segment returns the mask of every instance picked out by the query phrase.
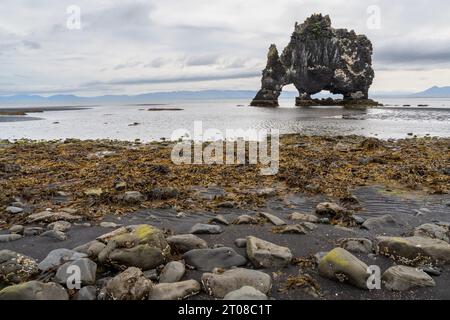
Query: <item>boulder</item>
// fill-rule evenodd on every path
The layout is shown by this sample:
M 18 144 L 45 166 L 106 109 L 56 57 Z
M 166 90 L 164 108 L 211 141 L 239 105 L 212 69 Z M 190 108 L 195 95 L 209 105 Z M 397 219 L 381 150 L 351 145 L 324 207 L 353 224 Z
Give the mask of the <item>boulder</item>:
M 191 296 L 197 294 L 201 291 L 201 286 L 199 282 L 195 280 L 189 280 L 185 281 L 172 283 L 161 283 L 154 286 L 151 291 L 149 298 L 149 300 L 181 300 Z
M 197 223 L 191 228 L 189 233 L 194 234 L 219 234 L 223 232 L 222 228 L 221 227 L 217 225 L 205 224 Z
M 435 286 L 435 281 L 426 273 L 418 269 L 406 266 L 397 265 L 399 266 L 394 266 L 385 271 L 382 276 L 382 280 L 387 289 L 395 291 L 401 291 L 410 290 L 414 288 L 423 287 L 431 287 Z
M 184 263 L 177 261 L 174 261 L 167 263 L 160 273 L 159 282 L 162 283 L 171 283 L 178 282 L 184 276 L 185 272 L 185 267 Z
M 281 226 L 286 225 L 286 222 L 284 221 L 280 218 L 272 214 L 267 213 L 263 212 L 261 212 L 260 215 L 265 218 L 270 222 L 276 226 Z
M 45 283 L 38 281 L 31 281 L 7 287 L 0 291 L 0 300 L 68 300 L 69 296 L 65 290 L 62 286 L 56 283 Z
M 7 284 L 16 284 L 30 280 L 33 276 L 39 272 L 38 266 L 35 260 L 32 258 L 10 250 L 0 250 L 0 283 Z
M 223 300 L 268 300 L 268 298 L 265 294 L 258 290 L 250 286 L 244 286 L 239 289 L 228 293 L 229 294 L 226 294 Z
M 450 230 L 449 228 L 442 225 L 440 225 L 432 223 L 428 223 L 419 226 L 414 229 L 414 234 L 415 236 L 426 237 L 437 239 L 445 241 L 449 243 L 450 241 Z
M 407 264 L 414 264 L 423 262 L 424 259 L 437 264 L 450 264 L 450 244 L 441 240 L 414 236 L 412 237 L 378 237 L 378 249 L 381 255 L 382 254 Z
M 373 244 L 371 240 L 364 238 L 346 238 L 344 239 L 339 239 L 338 241 L 340 246 L 350 252 L 359 253 L 371 253 L 373 250 Z
M 245 286 L 250 286 L 266 294 L 270 291 L 272 284 L 272 280 L 270 275 L 259 271 L 240 268 L 236 268 L 220 273 L 207 273 L 203 274 L 201 280 L 204 288 L 207 293 L 217 298 L 223 298 L 229 293 Z
M 315 215 L 310 214 L 306 214 L 297 212 L 295 212 L 289 215 L 289 219 L 296 221 L 307 222 L 313 223 L 317 223 L 319 222 L 319 218 Z
M 145 277 L 140 269 L 134 267 L 130 267 L 110 280 L 106 286 L 106 293 L 108 298 L 115 300 L 142 300 L 146 298 L 149 294 L 151 290 L 153 285 L 151 281 Z
M 186 264 L 195 268 L 202 271 L 211 271 L 215 268 L 230 268 L 236 266 L 241 266 L 247 263 L 246 258 L 238 254 L 234 249 L 227 247 L 218 247 L 220 248 L 208 249 L 196 249 L 186 252 L 183 256 L 184 261 L 185 259 Z
M 260 268 L 282 268 L 291 262 L 292 258 L 292 254 L 289 248 L 280 246 L 261 239 L 251 236 L 247 237 L 247 246 L 246 244 L 247 255 L 249 259 L 255 267 Z
M 336 248 L 329 252 L 319 261 L 318 270 L 320 275 L 326 278 L 343 282 L 347 282 L 361 289 L 368 289 L 367 284 L 367 278 L 369 277 L 368 266 L 343 248 Z
M 369 230 L 381 230 L 385 228 L 392 228 L 397 226 L 397 222 L 396 221 L 392 216 L 388 214 L 389 215 L 384 215 L 379 217 L 375 217 L 366 219 L 362 225 L 362 228 Z
M 174 250 L 181 253 L 184 253 L 191 250 L 196 249 L 204 249 L 208 247 L 207 242 L 197 236 L 196 236 L 192 234 L 186 234 L 182 235 L 177 235 L 171 236 L 167 238 L 167 241 Z
M 82 286 L 91 285 L 95 284 L 97 267 L 96 263 L 87 258 L 82 258 L 75 261 L 68 262 L 59 267 L 56 273 L 54 281 L 61 284 L 67 284 L 68 279 L 73 275 L 73 267 L 79 268 L 80 274 L 80 283 Z
M 48 271 L 52 269 L 55 269 L 65 263 L 71 261 L 75 261 L 82 258 L 86 258 L 87 255 L 73 250 L 65 249 L 55 249 L 50 252 L 47 257 L 38 264 L 38 268 L 42 271 Z

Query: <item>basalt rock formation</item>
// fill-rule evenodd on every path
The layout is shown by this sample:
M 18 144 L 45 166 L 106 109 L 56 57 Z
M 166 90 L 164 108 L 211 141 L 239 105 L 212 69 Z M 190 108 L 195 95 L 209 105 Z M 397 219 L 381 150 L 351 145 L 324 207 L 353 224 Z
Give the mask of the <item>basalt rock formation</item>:
M 370 105 L 378 103 L 368 99 L 368 91 L 374 77 L 374 72 L 372 68 L 372 45 L 369 39 L 363 35 L 358 35 L 353 31 L 332 28 L 330 17 L 319 14 L 314 14 L 301 25 L 295 24 L 295 29 L 291 37 L 291 41 L 280 56 L 274 44 L 270 45 L 266 67 L 263 71 L 262 80 L 262 87 L 252 102 L 251 106 L 278 106 L 278 98 L 285 85 L 293 84 L 299 92 L 299 96 L 296 100 L 296 105 L 306 106 L 324 103 L 336 104 L 336 99 L 332 102 L 327 100 L 321 101 L 311 99 L 311 95 L 318 93 L 325 90 L 335 94 L 342 94 L 344 99 L 338 102 L 345 105 L 355 104 L 360 105 Z

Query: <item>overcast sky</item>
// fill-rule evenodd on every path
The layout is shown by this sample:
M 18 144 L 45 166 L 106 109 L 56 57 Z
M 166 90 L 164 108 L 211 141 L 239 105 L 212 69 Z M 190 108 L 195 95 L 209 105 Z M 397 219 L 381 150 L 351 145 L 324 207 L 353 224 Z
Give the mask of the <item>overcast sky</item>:
M 296 21 L 301 22 L 313 13 L 329 14 L 334 27 L 354 29 L 358 33 L 366 34 L 374 45 L 374 67 L 376 75 L 372 91 L 420 91 L 434 85 L 450 85 L 450 0 L 373 0 L 369 1 L 353 0 L 270 0 L 95 0 L 1 0 L 0 5 L 0 95 L 19 93 L 35 93 L 39 94 L 70 93 L 81 95 L 116 94 L 129 94 L 158 91 L 215 89 L 244 89 L 257 90 L 260 85 L 259 75 L 264 67 L 268 46 L 274 42 L 281 51 L 287 44 Z M 76 4 L 81 10 L 81 30 L 67 28 L 67 8 Z M 369 28 L 367 22 L 371 15 L 366 12 L 371 4 L 380 7 L 380 29 Z

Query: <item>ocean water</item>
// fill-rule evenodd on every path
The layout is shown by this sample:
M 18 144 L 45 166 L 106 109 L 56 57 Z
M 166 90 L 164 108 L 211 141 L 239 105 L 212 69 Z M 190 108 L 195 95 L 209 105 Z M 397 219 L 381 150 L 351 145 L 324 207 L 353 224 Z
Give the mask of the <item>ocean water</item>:
M 73 138 L 84 139 L 107 139 L 153 141 L 163 138 L 170 139 L 175 130 L 185 129 L 192 134 L 194 129 L 194 122 L 201 121 L 203 129 L 216 129 L 224 133 L 228 129 L 277 129 L 282 133 L 293 133 L 327 135 L 348 135 L 352 134 L 376 137 L 384 139 L 411 137 L 411 133 L 418 136 L 428 136 L 450 137 L 450 99 L 427 99 L 395 98 L 390 99 L 376 99 L 386 105 L 382 107 L 361 110 L 338 107 L 319 107 L 303 108 L 295 107 L 293 99 L 280 99 L 280 108 L 268 108 L 248 107 L 249 100 L 199 101 L 177 101 L 163 106 L 117 105 L 92 106 L 82 110 L 50 111 L 39 113 L 30 113 L 26 116 L 0 116 L 0 139 L 12 140 L 26 138 L 36 140 L 43 140 Z M 181 111 L 148 111 L 147 108 L 181 108 Z

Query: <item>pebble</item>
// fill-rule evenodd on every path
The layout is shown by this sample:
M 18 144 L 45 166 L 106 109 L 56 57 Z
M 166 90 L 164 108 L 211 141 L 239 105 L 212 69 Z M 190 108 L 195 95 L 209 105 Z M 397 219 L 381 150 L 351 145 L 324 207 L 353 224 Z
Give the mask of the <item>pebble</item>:
M 286 222 L 281 219 L 278 217 L 272 214 L 270 214 L 265 212 L 261 212 L 260 215 L 268 220 L 273 224 L 276 226 L 281 226 L 286 225 Z
M 183 256 L 184 261 L 185 259 L 186 264 L 195 268 L 202 271 L 210 271 L 216 268 L 228 268 L 236 266 L 241 266 L 247 263 L 247 259 L 239 254 L 233 249 L 228 247 L 220 247 L 222 248 L 208 249 L 197 249 L 186 252 Z
M 25 227 L 23 233 L 24 236 L 35 236 L 39 235 L 44 232 L 44 228 L 40 227 Z
M 199 293 L 201 290 L 201 286 L 199 282 L 195 280 L 189 280 L 185 281 L 172 283 L 160 283 L 156 285 L 152 288 L 150 293 L 149 300 L 181 300 Z
M 244 238 L 239 238 L 237 239 L 236 239 L 234 243 L 236 247 L 241 248 L 245 248 L 247 244 L 247 240 Z
M 5 243 L 14 241 L 18 240 L 22 238 L 22 235 L 18 234 L 7 234 L 5 235 L 0 235 L 0 243 Z
M 291 262 L 292 258 L 292 254 L 289 248 L 277 245 L 267 241 L 251 236 L 247 237 L 247 245 L 246 247 L 247 255 L 249 259 L 255 267 L 260 268 L 282 268 Z
M 159 277 L 159 283 L 171 283 L 178 282 L 184 276 L 185 272 L 185 267 L 184 263 L 177 261 L 172 261 L 168 263 L 167 263 L 163 269 L 162 270 Z
M 67 236 L 64 232 L 55 230 L 50 230 L 45 232 L 40 235 L 42 237 L 46 237 L 54 239 L 61 241 L 63 241 L 67 240 Z
M 167 237 L 167 242 L 170 244 L 171 248 L 181 253 L 184 253 L 191 250 L 196 249 L 206 249 L 208 246 L 207 242 L 199 237 L 192 234 L 185 234 L 183 235 L 176 235 Z
M 226 294 L 223 300 L 253 300 L 251 301 L 258 300 L 268 300 L 268 298 L 265 294 L 258 290 L 250 286 L 243 286 L 243 287 L 237 290 L 230 292 Z
M 222 228 L 221 227 L 217 225 L 205 224 L 197 223 L 190 229 L 190 233 L 193 234 L 219 234 L 223 232 Z
M 101 222 L 100 225 L 100 227 L 107 228 L 118 228 L 122 226 L 122 225 L 112 222 Z
M 10 213 L 11 214 L 18 214 L 23 212 L 24 210 L 23 208 L 12 206 L 10 206 L 6 208 L 6 212 Z
M 20 225 L 13 225 L 9 230 L 10 233 L 15 234 L 22 234 L 24 230 L 24 226 Z

